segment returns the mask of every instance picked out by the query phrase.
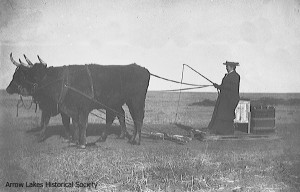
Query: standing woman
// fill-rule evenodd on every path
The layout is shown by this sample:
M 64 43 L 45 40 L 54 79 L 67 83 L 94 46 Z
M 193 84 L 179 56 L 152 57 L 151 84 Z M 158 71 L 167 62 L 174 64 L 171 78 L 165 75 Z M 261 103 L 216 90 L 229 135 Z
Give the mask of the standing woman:
M 208 126 L 209 132 L 213 134 L 224 135 L 230 135 L 234 134 L 234 126 L 233 121 L 235 118 L 235 109 L 240 99 L 239 94 L 240 75 L 235 71 L 237 65 L 238 67 L 240 63 L 225 61 L 227 62 L 223 63 L 226 67 L 227 73 L 222 80 L 221 85 L 214 83 L 214 87 L 220 90 L 213 113 L 211 120 Z

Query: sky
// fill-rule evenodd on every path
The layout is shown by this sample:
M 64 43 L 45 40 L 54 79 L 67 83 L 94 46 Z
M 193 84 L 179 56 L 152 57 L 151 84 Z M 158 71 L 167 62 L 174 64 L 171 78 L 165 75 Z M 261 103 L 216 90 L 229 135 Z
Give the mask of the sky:
M 240 92 L 300 92 L 300 0 L 149 0 L 0 0 L 0 89 L 4 89 L 8 86 L 16 67 L 10 62 L 9 55 L 12 51 L 15 60 L 24 59 L 21 55 L 26 54 L 32 62 L 37 62 L 37 54 L 50 66 L 59 66 L 73 64 L 82 64 L 95 63 L 103 65 L 123 65 L 134 63 L 145 67 L 152 73 L 167 78 L 180 81 L 182 70 L 182 64 L 187 64 L 195 69 L 212 81 L 220 84 L 226 70 L 223 64 L 226 60 L 241 63 L 237 70 L 241 77 Z M 151 77 L 149 90 L 160 90 L 185 88 L 179 84 L 175 84 Z M 211 83 L 186 67 L 184 71 L 183 82 L 206 85 Z M 212 87 L 196 90 L 207 92 L 217 91 Z

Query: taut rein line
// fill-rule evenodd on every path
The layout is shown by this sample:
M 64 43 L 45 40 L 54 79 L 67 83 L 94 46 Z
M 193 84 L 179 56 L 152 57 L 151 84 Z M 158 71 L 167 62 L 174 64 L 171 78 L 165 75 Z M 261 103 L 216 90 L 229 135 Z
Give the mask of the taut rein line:
M 184 85 L 195 86 L 199 87 L 206 86 L 212 86 L 210 85 L 204 85 L 194 84 L 182 82 L 177 81 L 165 78 L 154 74 L 150 73 L 150 75 L 160 79 L 164 79 L 163 80 L 171 82 L 180 84 Z
M 184 67 L 186 66 L 195 72 L 199 75 L 204 78 L 208 81 L 213 84 L 213 82 L 209 79 L 194 69 L 188 65 L 187 64 L 183 64 L 181 79 L 180 83 L 179 81 L 177 81 L 173 80 L 162 77 L 154 74 L 150 73 L 150 75 L 163 80 L 171 82 L 176 83 L 183 85 L 185 85 L 194 86 L 189 88 L 184 88 L 168 90 L 160 90 L 163 91 L 167 91 L 172 92 L 177 91 L 190 90 L 203 88 L 211 86 L 214 86 L 212 85 L 203 85 L 187 83 L 183 82 L 183 75 Z
M 170 92 L 181 91 L 190 90 L 203 88 L 213 86 L 211 85 L 201 85 L 203 86 L 198 86 L 187 88 L 174 89 L 168 90 L 161 90 L 164 91 Z

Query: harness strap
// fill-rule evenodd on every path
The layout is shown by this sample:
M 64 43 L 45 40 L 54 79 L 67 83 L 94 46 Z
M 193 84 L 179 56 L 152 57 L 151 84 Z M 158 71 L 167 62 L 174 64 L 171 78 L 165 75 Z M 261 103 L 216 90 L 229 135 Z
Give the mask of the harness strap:
M 23 100 L 23 98 L 20 94 L 20 97 L 18 101 L 16 106 L 17 108 L 17 112 L 16 117 L 18 117 L 19 106 L 20 107 L 22 107 L 26 109 L 27 110 L 29 110 L 34 102 L 35 101 L 31 101 L 30 107 L 29 105 L 27 108 Z
M 57 105 L 57 111 L 59 107 L 60 106 L 61 106 L 64 101 L 68 91 L 70 87 L 70 82 L 69 78 L 70 74 L 70 71 L 68 66 L 64 66 L 63 69 L 62 78 L 62 82 L 61 93 L 60 93 Z M 89 65 L 85 65 L 91 87 L 91 99 L 94 99 L 94 88 L 92 79 L 91 72 L 88 66 Z
M 90 81 L 92 98 L 94 99 L 95 98 L 94 89 L 93 83 L 92 79 L 91 72 L 87 64 L 86 65 L 85 64 L 88 75 L 89 81 Z

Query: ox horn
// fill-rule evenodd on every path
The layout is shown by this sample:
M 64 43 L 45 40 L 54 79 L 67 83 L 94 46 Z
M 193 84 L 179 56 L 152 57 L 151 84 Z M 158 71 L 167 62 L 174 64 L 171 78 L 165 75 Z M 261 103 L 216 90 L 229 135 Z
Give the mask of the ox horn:
M 37 56 L 39 60 L 43 65 L 47 66 L 47 65 L 39 56 L 38 54 Z
M 18 67 L 22 64 L 18 63 L 13 59 L 12 54 L 11 52 L 10 57 L 10 59 L 12 63 Z
M 23 54 L 26 61 L 30 67 L 33 66 L 33 63 L 27 58 L 25 54 Z
M 25 63 L 20 60 L 22 59 L 19 59 L 19 63 L 24 66 L 27 66 L 27 64 L 25 64 Z

